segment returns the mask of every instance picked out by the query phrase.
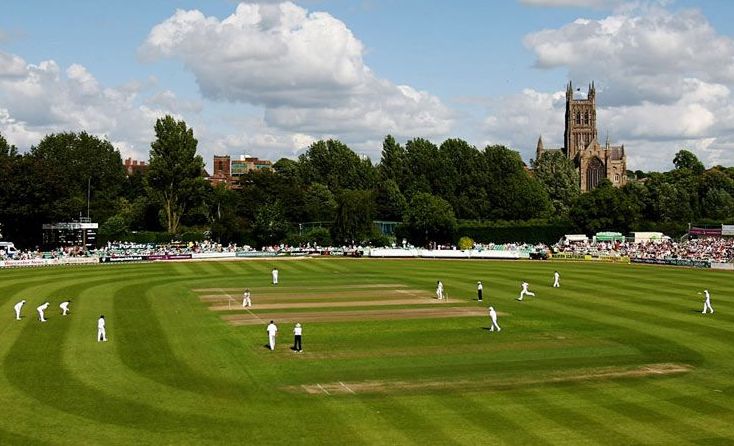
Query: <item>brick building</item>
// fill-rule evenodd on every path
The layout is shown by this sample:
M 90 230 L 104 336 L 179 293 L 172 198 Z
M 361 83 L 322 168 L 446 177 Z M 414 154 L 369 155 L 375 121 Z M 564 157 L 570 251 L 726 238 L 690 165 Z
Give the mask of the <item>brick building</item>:
M 254 170 L 268 170 L 272 169 L 272 162 L 268 160 L 264 160 L 246 155 L 242 155 L 239 159 L 232 160 L 229 155 L 215 155 L 213 161 L 213 174 L 207 178 L 212 184 L 224 184 L 231 188 L 236 188 L 240 176 Z
M 145 174 L 147 170 L 148 166 L 145 161 L 132 160 L 132 158 L 128 158 L 124 160 L 124 167 L 126 172 L 129 177 L 137 173 Z

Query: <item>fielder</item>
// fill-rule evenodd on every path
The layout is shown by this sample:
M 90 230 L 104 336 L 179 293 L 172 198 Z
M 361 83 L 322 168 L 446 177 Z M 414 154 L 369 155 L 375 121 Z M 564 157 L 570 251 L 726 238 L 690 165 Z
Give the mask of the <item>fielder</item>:
M 268 333 L 269 343 L 270 350 L 273 351 L 275 347 L 276 339 L 276 337 L 278 329 L 277 327 L 272 320 L 271 320 L 269 324 L 266 329 L 267 333 Z
M 705 296 L 705 300 L 703 309 L 702 314 L 706 314 L 707 313 L 707 309 L 710 310 L 710 313 L 714 313 L 714 311 L 711 305 L 710 300 L 710 294 L 709 292 L 706 288 L 703 292 Z
M 560 277 L 560 275 L 558 271 L 555 271 L 554 274 L 554 280 L 553 287 L 556 288 L 560 287 L 559 281 Z
M 243 296 L 242 307 L 250 307 L 251 305 L 251 301 L 250 292 L 249 288 L 244 290 Z
M 278 285 L 278 280 L 279 272 L 277 268 L 273 268 L 272 273 L 272 284 L 274 285 Z
M 45 310 L 50 306 L 49 302 L 45 302 L 45 303 L 37 307 L 37 311 L 39 315 L 39 320 L 42 322 L 46 322 L 45 315 Z
M 483 286 L 481 281 L 478 281 L 477 284 L 477 296 L 478 302 L 482 302 L 483 300 Z
M 443 299 L 443 292 L 444 290 L 442 282 L 440 281 L 441 280 L 437 281 L 436 295 L 439 300 Z
M 97 338 L 98 342 L 105 342 L 107 341 L 106 332 L 106 322 L 104 316 L 102 314 L 98 320 L 98 333 Z
M 62 302 L 59 306 L 61 310 L 62 314 L 62 316 L 64 316 L 68 315 L 69 311 L 70 300 L 65 300 L 67 301 Z
M 495 327 L 497 332 L 501 331 L 501 329 L 497 322 L 497 314 L 493 307 L 491 305 L 489 308 L 489 315 L 491 319 L 492 324 L 490 328 L 490 331 L 495 331 Z
M 25 298 L 19 302 L 15 304 L 14 309 L 16 316 L 16 320 L 21 320 L 21 312 L 22 308 L 26 302 Z
M 521 301 L 522 301 L 525 295 L 534 296 L 536 295 L 534 293 L 529 291 L 528 288 L 529 284 L 526 282 L 522 282 L 521 287 L 522 287 L 520 295 L 518 299 L 516 300 Z

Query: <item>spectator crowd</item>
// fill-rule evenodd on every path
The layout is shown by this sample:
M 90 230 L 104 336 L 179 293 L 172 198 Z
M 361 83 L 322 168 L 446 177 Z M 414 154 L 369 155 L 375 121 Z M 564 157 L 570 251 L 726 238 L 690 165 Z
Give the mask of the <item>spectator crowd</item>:
M 660 259 L 710 261 L 723 263 L 734 262 L 734 237 L 701 237 L 677 242 L 671 239 L 636 242 L 607 241 L 599 242 L 580 242 L 558 243 L 552 247 L 552 252 L 577 255 L 606 256 L 626 256 L 632 259 Z
M 550 247 L 543 244 L 509 243 L 497 244 L 491 243 L 475 244 L 474 249 L 481 251 L 486 250 L 517 251 L 531 253 L 550 252 L 554 254 L 562 254 L 598 257 L 602 256 L 625 257 L 632 259 L 670 259 L 721 262 L 734 262 L 734 237 L 704 237 L 678 241 L 669 239 L 639 242 L 605 241 L 598 242 L 582 241 L 558 243 Z M 21 250 L 15 255 L 14 260 L 49 259 L 76 257 L 103 257 L 181 255 L 200 253 L 223 253 L 252 252 L 256 250 L 247 245 L 241 246 L 234 244 L 223 245 L 209 240 L 199 242 L 174 242 L 166 244 L 115 242 L 110 242 L 104 247 L 92 250 L 86 250 L 81 247 L 65 247 L 49 251 L 33 250 Z M 260 252 L 298 254 L 340 254 L 361 253 L 368 248 L 360 246 L 323 247 L 314 245 L 294 246 L 282 245 L 264 246 Z M 436 249 L 458 249 L 452 245 L 440 245 Z M 6 260 L 4 253 L 0 250 L 0 260 Z M 414 248 L 411 244 L 402 248 Z

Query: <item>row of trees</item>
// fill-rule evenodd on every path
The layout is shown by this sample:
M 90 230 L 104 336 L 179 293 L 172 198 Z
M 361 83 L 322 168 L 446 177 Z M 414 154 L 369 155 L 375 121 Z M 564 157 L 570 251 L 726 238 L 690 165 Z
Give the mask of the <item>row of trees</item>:
M 459 139 L 448 139 L 438 146 L 420 137 L 401 145 L 390 136 L 384 139 L 380 162 L 376 165 L 337 140 L 317 141 L 295 160 L 284 158 L 275 163 L 273 171 L 254 171 L 240 177 L 240 189 L 212 186 L 203 178 L 204 162 L 197 152 L 197 141 L 187 124 L 167 116 L 156 121 L 147 174 L 125 175 L 119 152 L 108 142 L 83 132 L 51 134 L 22 155 L 0 135 L 0 170 L 3 180 L 0 192 L 0 219 L 5 237 L 25 247 L 39 244 L 41 223 L 67 220 L 88 213 L 93 221 L 102 222 L 101 235 L 108 238 L 129 238 L 131 231 L 158 231 L 173 234 L 208 231 L 216 240 L 261 245 L 284 242 L 348 243 L 369 240 L 386 242 L 373 225 L 373 220 L 402 221 L 398 233 L 421 245 L 429 241 L 455 241 L 458 221 L 486 222 L 511 221 L 569 222 L 581 231 L 650 229 L 662 225 L 673 227 L 706 218 L 726 221 L 734 214 L 734 169 L 719 166 L 706 170 L 693 154 L 682 149 L 674 158 L 675 169 L 668 172 L 637 172 L 644 181 L 634 181 L 619 189 L 606 182 L 590 193 L 580 194 L 578 176 L 572 162 L 559 152 L 547 152 L 528 169 L 517 152 L 495 144 L 480 150 Z

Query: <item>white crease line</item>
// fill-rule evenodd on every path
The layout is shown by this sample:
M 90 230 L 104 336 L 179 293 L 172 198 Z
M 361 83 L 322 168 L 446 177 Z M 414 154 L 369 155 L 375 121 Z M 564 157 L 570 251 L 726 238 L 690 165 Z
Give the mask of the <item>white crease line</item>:
M 331 395 L 328 391 L 319 384 L 317 382 L 317 385 L 322 391 L 328 395 Z
M 339 384 L 351 393 L 353 394 L 357 394 L 353 390 L 344 384 L 343 382 L 339 381 Z
M 254 313 L 249 310 L 249 309 L 250 308 L 244 307 L 247 312 L 252 316 L 262 323 L 266 322 Z M 228 302 L 234 301 L 235 303 L 239 302 L 237 300 L 233 299 L 231 295 L 227 293 L 225 293 L 229 300 Z M 225 290 L 220 289 L 220 292 L 222 292 Z

